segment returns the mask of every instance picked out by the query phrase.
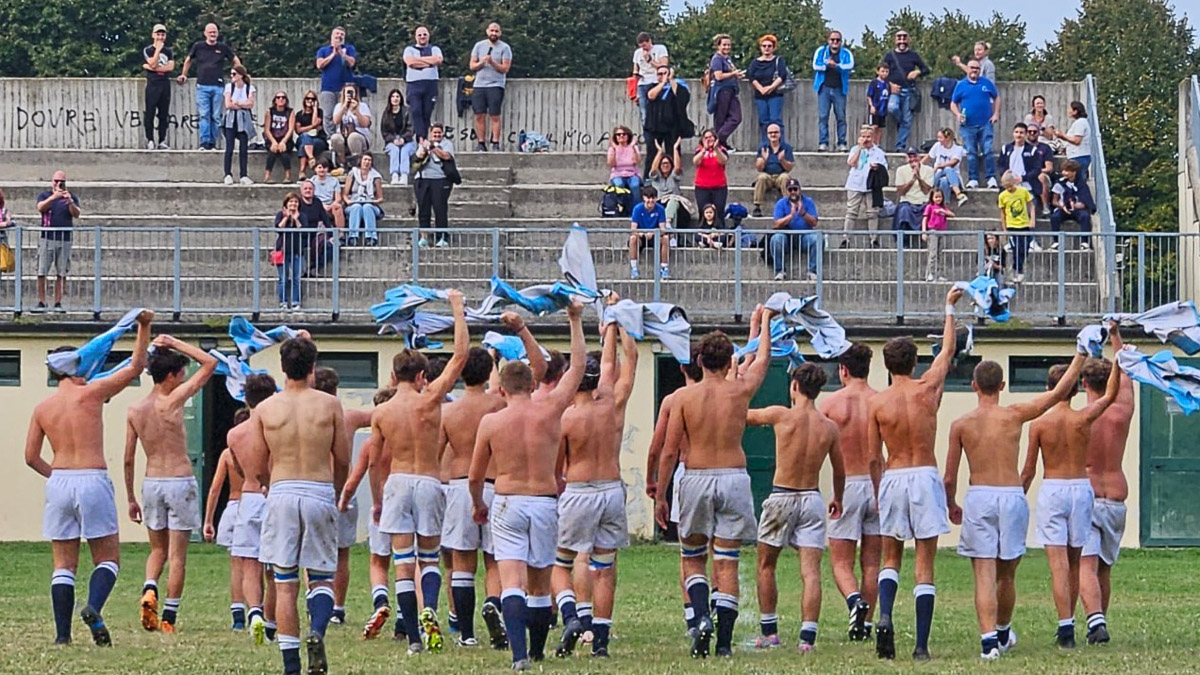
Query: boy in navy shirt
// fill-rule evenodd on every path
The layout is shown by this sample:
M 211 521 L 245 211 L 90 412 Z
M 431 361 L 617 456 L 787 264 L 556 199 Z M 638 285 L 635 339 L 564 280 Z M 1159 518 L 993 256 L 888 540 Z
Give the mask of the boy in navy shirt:
M 657 202 L 658 192 L 653 186 L 642 187 L 642 202 L 634 207 L 631 216 L 631 232 L 629 243 L 630 279 L 639 279 L 638 256 L 639 252 L 652 242 L 655 235 L 655 230 L 659 230 L 660 266 L 660 274 L 663 279 L 669 278 L 668 260 L 670 247 L 667 232 L 667 219 L 663 206 Z
M 886 124 L 886 118 L 890 91 L 886 80 L 890 71 L 887 63 L 880 63 L 876 69 L 877 77 L 868 84 L 867 94 L 870 122 L 874 129 L 874 141 L 875 145 L 880 145 L 883 129 Z

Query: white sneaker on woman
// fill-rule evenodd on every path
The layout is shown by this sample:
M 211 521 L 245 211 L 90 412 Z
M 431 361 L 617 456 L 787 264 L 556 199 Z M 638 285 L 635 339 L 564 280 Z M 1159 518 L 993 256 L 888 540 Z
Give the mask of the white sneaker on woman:
M 227 174 L 224 178 L 223 182 L 224 182 L 225 185 L 231 185 L 235 182 L 232 176 Z
M 239 181 L 241 185 L 249 185 L 253 184 L 252 179 L 248 176 L 243 176 Z
M 391 177 L 390 184 L 393 185 L 401 185 L 400 178 L 400 173 L 392 173 L 390 179 Z

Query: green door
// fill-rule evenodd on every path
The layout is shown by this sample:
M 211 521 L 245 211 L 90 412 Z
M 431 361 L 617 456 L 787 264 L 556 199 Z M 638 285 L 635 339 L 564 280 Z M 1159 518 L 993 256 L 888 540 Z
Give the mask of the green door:
M 193 472 L 201 491 L 199 502 L 202 516 L 206 507 L 207 488 L 208 484 L 205 475 L 206 464 L 205 457 L 209 439 L 206 429 L 204 410 L 205 392 L 203 388 L 199 393 L 187 400 L 183 410 L 183 423 L 187 446 L 187 452 L 193 468 Z M 192 541 L 199 541 L 202 537 L 202 531 L 192 531 Z M 189 368 L 189 376 L 199 367 L 194 362 Z
M 1148 386 L 1140 386 L 1140 521 L 1139 536 L 1142 546 L 1200 546 L 1200 505 L 1192 492 L 1200 482 L 1200 416 L 1183 414 L 1170 398 L 1161 392 Z M 1200 358 L 1178 359 L 1182 365 L 1200 367 Z
M 756 516 L 760 514 L 762 503 L 771 492 L 775 467 L 775 441 L 773 429 L 769 427 L 748 427 L 744 433 L 742 443 L 747 462 L 747 469 L 752 482 L 752 493 L 755 506 Z M 773 359 L 764 383 L 752 400 L 750 407 L 755 408 L 789 404 L 788 359 Z

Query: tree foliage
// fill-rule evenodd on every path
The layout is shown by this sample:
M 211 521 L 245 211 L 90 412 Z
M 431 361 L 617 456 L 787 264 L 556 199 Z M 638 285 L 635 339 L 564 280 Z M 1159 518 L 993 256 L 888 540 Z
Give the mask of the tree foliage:
M 893 36 L 897 30 L 904 29 L 910 34 L 910 46 L 920 54 L 930 68 L 934 77 L 943 76 L 961 78 L 965 73 L 951 61 L 955 54 L 965 61 L 971 59 L 975 42 L 982 40 L 991 44 L 990 56 L 996 67 L 998 80 L 1028 80 L 1033 73 L 1030 48 L 1026 39 L 1026 23 L 1019 18 L 1009 19 L 995 11 L 987 21 L 977 20 L 959 10 L 947 11 L 940 15 L 920 13 L 907 7 L 891 13 L 881 34 L 864 31 L 856 52 L 856 62 L 874 67 L 894 44 Z
M 761 35 L 772 33 L 779 39 L 777 51 L 793 71 L 800 73 L 800 79 L 804 79 L 809 71 L 804 65 L 812 58 L 813 50 L 826 41 L 827 25 L 822 15 L 821 0 L 714 0 L 704 8 L 690 7 L 669 27 L 667 41 L 671 54 L 671 58 L 680 74 L 691 77 L 698 77 L 707 66 L 713 54 L 712 39 L 718 33 L 728 33 L 733 39 L 731 58 L 742 69 L 760 53 L 757 43 Z

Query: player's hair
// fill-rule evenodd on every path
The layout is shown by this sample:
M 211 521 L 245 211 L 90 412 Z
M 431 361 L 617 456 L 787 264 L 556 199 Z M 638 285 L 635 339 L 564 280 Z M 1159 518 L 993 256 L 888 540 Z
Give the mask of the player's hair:
M 700 349 L 698 344 L 692 344 L 690 348 L 690 356 L 689 363 L 680 366 L 687 378 L 697 382 L 703 378 L 703 370 L 699 362 L 700 356 Z
M 914 371 L 917 360 L 917 346 L 911 337 L 902 336 L 890 339 L 885 345 L 883 352 L 885 366 L 889 373 L 896 375 L 910 376 Z M 948 344 L 945 348 L 952 348 Z
M 845 367 L 850 376 L 859 379 L 864 379 L 869 376 L 871 362 L 873 357 L 873 351 L 870 346 L 859 342 L 853 342 L 850 347 L 838 357 L 839 365 Z
M 69 377 L 67 374 L 56 371 L 52 369 L 48 369 L 51 378 L 56 382 L 58 382 Z M 70 346 L 61 346 L 50 351 L 49 354 L 54 354 L 74 351 L 75 348 Z
M 281 368 L 288 379 L 293 381 L 304 380 L 313 372 L 318 353 L 317 347 L 311 340 L 301 337 L 287 339 L 280 347 Z
M 718 371 L 729 368 L 734 351 L 733 344 L 724 332 L 717 330 L 704 335 L 701 339 L 699 345 L 699 361 L 704 370 L 713 371 Z
M 388 387 L 377 390 L 373 397 L 373 404 L 376 406 L 381 405 L 392 399 L 397 391 L 393 388 Z
M 598 387 L 601 371 L 601 352 L 597 351 L 592 351 L 586 354 L 585 365 L 585 372 L 577 391 L 582 392 L 590 392 L 596 390 Z
M 501 371 L 501 386 L 507 394 L 526 394 L 531 393 L 533 386 L 533 373 L 528 365 L 520 361 L 510 361 L 505 364 Z
M 486 349 L 479 347 L 470 347 L 461 376 L 465 386 L 476 386 L 486 383 L 494 367 L 494 362 L 491 355 Z
M 1110 376 L 1113 365 L 1108 359 L 1102 358 L 1089 358 L 1083 365 L 1081 373 L 1082 379 L 1087 390 L 1094 393 L 1103 393 L 1107 387 L 1107 381 Z
M 233 417 L 233 425 L 236 426 L 248 420 L 251 415 L 251 410 L 247 407 L 242 407 L 236 411 Z
M 426 381 L 432 381 L 441 376 L 448 363 L 448 359 L 441 357 L 434 357 L 429 359 L 424 371 L 425 375 Z
M 541 382 L 548 385 L 556 383 L 562 376 L 567 368 L 567 360 L 565 356 L 557 350 L 551 349 L 547 350 L 549 356 L 546 360 L 546 370 Z
M 246 379 L 244 390 L 244 400 L 246 404 L 250 409 L 254 409 L 260 403 L 276 393 L 277 389 L 277 385 L 273 377 L 268 374 L 262 373 L 249 375 Z
M 980 393 L 991 395 L 999 393 L 1003 380 L 1004 375 L 1003 370 L 999 363 L 991 360 L 985 360 L 976 365 L 973 372 L 973 380 Z
M 422 352 L 412 349 L 404 349 L 393 358 L 392 369 L 397 381 L 411 383 L 415 382 L 418 376 L 426 371 L 428 364 L 428 359 Z
M 336 396 L 340 381 L 339 375 L 335 369 L 323 366 L 317 367 L 314 371 L 314 388 L 325 393 Z
M 791 371 L 790 378 L 791 382 L 795 384 L 803 395 L 810 399 L 816 399 L 827 380 L 827 375 L 821 367 L 811 362 L 807 362 Z
M 1048 369 L 1047 382 L 1047 391 L 1052 390 L 1056 388 L 1067 371 L 1069 366 L 1063 364 L 1057 364 Z M 1078 382 L 1074 382 L 1070 394 L 1071 397 L 1078 393 Z
M 183 372 L 189 361 L 188 357 L 174 350 L 167 348 L 156 348 L 148 355 L 148 370 L 154 383 L 159 384 L 163 382 L 171 375 Z

